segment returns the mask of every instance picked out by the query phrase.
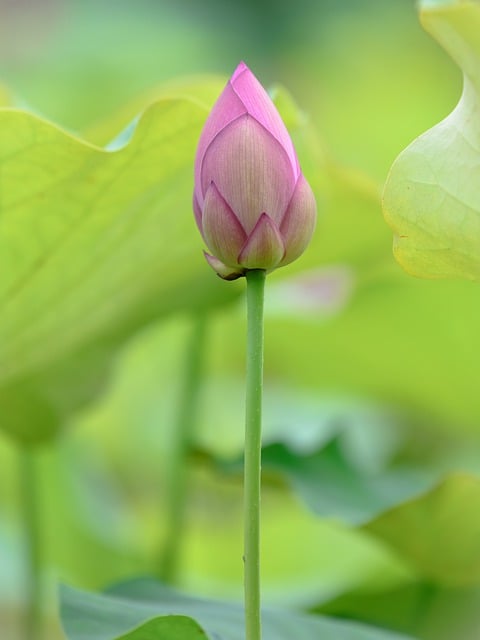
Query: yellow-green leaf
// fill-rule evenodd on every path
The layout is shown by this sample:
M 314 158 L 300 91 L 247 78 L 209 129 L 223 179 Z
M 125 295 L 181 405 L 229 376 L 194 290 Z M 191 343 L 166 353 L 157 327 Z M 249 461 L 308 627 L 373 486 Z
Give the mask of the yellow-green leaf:
M 66 394 L 57 393 L 65 385 L 74 392 L 103 368 L 120 343 L 140 327 L 168 312 L 193 309 L 229 299 L 239 287 L 225 286 L 204 265 L 201 240 L 191 213 L 192 163 L 197 140 L 208 110 L 194 100 L 179 98 L 159 101 L 146 110 L 128 144 L 114 153 L 89 144 L 28 113 L 12 109 L 0 109 L 0 387 L 11 393 L 21 384 L 24 404 L 30 406 L 30 389 L 39 400 L 47 386 L 44 415 L 52 415 L 52 393 L 61 405 L 70 404 Z M 59 425 L 36 425 L 34 415 L 19 426 L 17 416 L 8 414 L 0 396 L 3 429 L 35 441 L 55 432 Z M 79 363 L 91 360 L 84 376 L 79 374 Z
M 464 76 L 464 90 L 458 105 L 445 119 L 416 140 L 399 155 L 392 168 L 384 191 L 384 211 L 386 219 L 395 232 L 394 253 L 401 265 L 413 275 L 430 278 L 447 277 L 461 277 L 473 280 L 480 280 L 480 29 L 480 4 L 477 0 L 423 1 L 420 14 L 422 25 L 443 47 L 460 67 Z

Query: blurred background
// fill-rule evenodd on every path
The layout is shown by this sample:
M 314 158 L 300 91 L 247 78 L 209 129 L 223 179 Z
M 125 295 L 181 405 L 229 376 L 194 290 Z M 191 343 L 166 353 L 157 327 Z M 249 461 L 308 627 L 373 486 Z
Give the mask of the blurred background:
M 266 405 L 264 459 L 264 600 L 349 618 L 411 633 L 424 640 L 474 640 L 480 627 L 480 496 L 479 471 L 480 401 L 478 375 L 480 296 L 474 283 L 417 281 L 402 272 L 391 255 L 391 232 L 382 219 L 379 194 L 391 163 L 407 144 L 450 112 L 461 94 L 461 74 L 448 57 L 421 28 L 413 0 L 273 1 L 183 0 L 0 0 L 0 105 L 24 108 L 95 144 L 108 144 L 172 82 L 200 75 L 221 86 L 242 58 L 277 99 L 296 143 L 302 166 L 318 197 L 320 218 L 314 243 L 297 265 L 271 275 L 266 314 Z M 95 398 L 63 417 L 60 436 L 35 450 L 42 576 L 49 594 L 43 603 L 49 640 L 63 637 L 56 619 L 56 582 L 94 590 L 130 576 L 159 572 L 163 541 L 168 537 L 168 487 L 191 340 L 201 321 L 203 377 L 187 459 L 188 497 L 178 565 L 170 580 L 191 593 L 234 599 L 241 597 L 241 462 L 243 433 L 244 311 L 241 284 L 218 283 L 232 291 L 227 302 L 200 318 L 173 312 L 130 333 L 122 342 Z M 6 640 L 19 638 L 25 594 L 25 551 L 19 478 L 20 457 L 12 437 L 0 434 L 0 636 Z

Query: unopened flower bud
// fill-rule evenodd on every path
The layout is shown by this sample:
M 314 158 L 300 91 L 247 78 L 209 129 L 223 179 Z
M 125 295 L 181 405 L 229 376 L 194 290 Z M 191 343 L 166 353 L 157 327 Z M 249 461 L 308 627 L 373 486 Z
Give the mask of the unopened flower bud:
M 280 116 L 265 90 L 245 64 L 240 63 L 213 108 L 206 122 L 199 141 L 195 163 L 195 183 L 193 203 L 197 225 L 211 254 L 205 253 L 208 263 L 224 279 L 237 279 L 250 269 L 264 269 L 269 271 L 292 262 L 301 255 L 310 241 L 316 223 L 316 205 L 313 192 L 301 172 L 292 141 Z

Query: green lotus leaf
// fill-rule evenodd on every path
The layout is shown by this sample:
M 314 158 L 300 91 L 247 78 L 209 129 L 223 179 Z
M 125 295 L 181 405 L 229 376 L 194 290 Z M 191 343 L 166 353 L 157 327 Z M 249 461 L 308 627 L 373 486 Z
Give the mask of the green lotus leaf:
M 425 278 L 460 277 L 472 280 L 480 280 L 480 3 L 475 0 L 454 0 L 441 2 L 429 0 L 421 3 L 420 19 L 425 29 L 440 43 L 462 70 L 464 78 L 464 90 L 458 105 L 445 119 L 417 139 L 401 153 L 393 165 L 384 190 L 384 212 L 386 220 L 394 230 L 394 254 L 401 265 L 411 274 Z
M 200 623 L 205 630 L 205 636 L 199 627 L 187 629 L 181 640 L 191 640 L 203 637 L 213 640 L 242 640 L 244 636 L 243 610 L 241 606 L 186 596 L 157 582 L 145 579 L 128 582 L 114 588 L 106 594 L 92 594 L 66 587 L 62 588 L 62 619 L 68 640 L 153 640 L 157 638 L 173 640 L 180 636 L 147 634 L 146 627 L 160 626 L 163 616 L 191 616 Z M 268 640 L 290 640 L 294 637 L 303 640 L 318 638 L 325 640 L 406 640 L 407 637 L 359 624 L 281 610 L 264 610 L 263 619 L 263 639 Z
M 120 637 L 119 640 L 158 640 L 161 638 L 163 640 L 207 640 L 207 636 L 201 628 L 193 619 L 186 616 L 170 615 L 151 619 L 144 624 Z
M 188 100 L 166 100 L 152 105 L 144 115 L 130 144 L 114 153 L 85 144 L 53 126 L 25 113 L 13 110 L 0 110 L 0 165 L 2 169 L 2 224 L 0 231 L 1 276 L 0 283 L 0 383 L 41 368 L 102 337 L 105 344 L 111 343 L 145 320 L 156 318 L 165 309 L 192 308 L 209 293 L 220 297 L 225 296 L 226 287 L 215 287 L 216 282 L 204 268 L 196 229 L 192 223 L 190 200 L 191 164 L 196 140 L 207 111 Z
M 228 287 L 213 277 L 204 264 L 199 237 L 191 213 L 192 158 L 207 109 L 195 101 L 184 98 L 165 99 L 148 107 L 127 145 L 114 152 L 90 145 L 30 114 L 12 109 L 0 109 L 0 167 L 2 182 L 0 237 L 0 400 L 2 427 L 14 436 L 35 441 L 55 434 L 64 415 L 81 404 L 90 395 L 80 390 L 102 388 L 93 379 L 106 369 L 118 346 L 143 325 L 174 311 L 194 311 L 231 299 L 240 288 Z M 40 414 L 53 418 L 36 424 L 34 412 L 12 413 L 11 393 L 18 396 L 20 388 L 25 406 L 43 404 Z

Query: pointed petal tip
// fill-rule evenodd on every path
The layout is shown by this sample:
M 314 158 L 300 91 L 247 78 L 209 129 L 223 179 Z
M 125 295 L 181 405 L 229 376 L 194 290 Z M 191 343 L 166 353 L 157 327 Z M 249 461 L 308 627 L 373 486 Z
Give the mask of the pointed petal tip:
M 285 252 L 285 247 L 283 239 L 277 226 L 270 216 L 264 212 L 259 218 L 254 228 L 247 239 L 238 257 L 238 263 L 248 269 L 273 269 L 280 263 L 284 256 Z
M 208 253 L 204 250 L 204 255 L 206 260 L 210 266 L 216 273 L 219 277 L 225 280 L 230 281 L 237 279 L 245 275 L 244 269 L 239 270 L 225 265 L 222 261 Z
M 289 158 L 293 175 L 296 181 L 300 173 L 299 162 L 291 138 L 277 109 L 270 97 L 255 75 L 243 61 L 237 67 L 229 82 L 231 88 L 235 93 L 242 104 L 247 114 L 253 117 L 260 124 L 280 143 Z
M 230 79 L 230 83 L 234 83 L 235 81 L 238 77 L 240 75 L 245 71 L 250 71 L 249 67 L 248 67 L 244 61 L 240 61 Z

